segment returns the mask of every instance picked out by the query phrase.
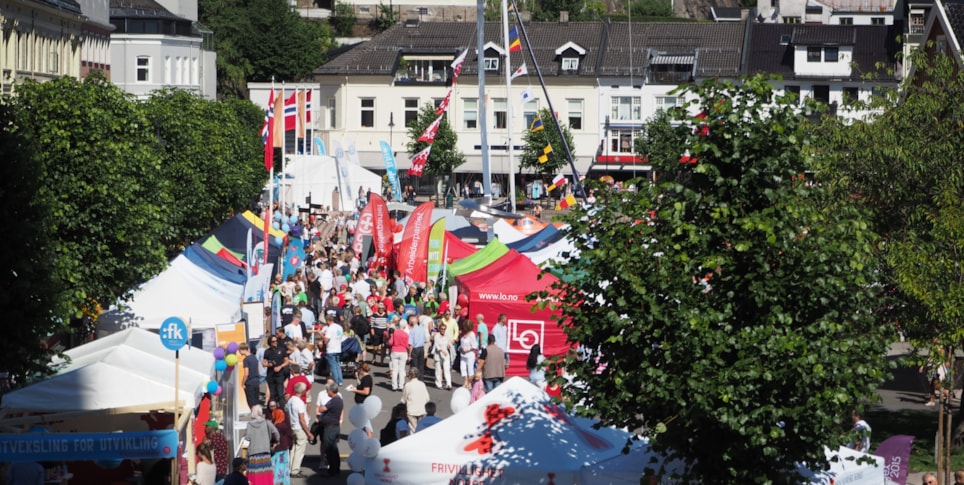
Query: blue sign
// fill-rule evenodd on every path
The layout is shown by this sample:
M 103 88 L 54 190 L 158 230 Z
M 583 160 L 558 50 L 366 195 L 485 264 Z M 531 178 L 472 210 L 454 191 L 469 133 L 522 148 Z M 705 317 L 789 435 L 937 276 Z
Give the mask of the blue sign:
M 66 461 L 166 458 L 172 458 L 177 455 L 178 437 L 176 430 L 158 430 L 154 431 L 119 433 L 46 433 L 6 434 L 0 435 L 0 462 L 33 461 Z
M 183 320 L 177 317 L 169 317 L 163 322 L 159 328 L 159 332 L 162 344 L 168 349 L 176 351 L 187 344 L 189 336 L 187 326 Z

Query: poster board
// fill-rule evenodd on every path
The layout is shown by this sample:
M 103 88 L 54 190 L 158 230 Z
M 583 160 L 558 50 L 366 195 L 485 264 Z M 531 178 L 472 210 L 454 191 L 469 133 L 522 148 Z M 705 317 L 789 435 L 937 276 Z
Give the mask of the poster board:
M 242 308 L 243 316 L 247 324 L 247 341 L 259 340 L 265 331 L 264 306 L 264 301 L 242 302 Z
M 232 324 L 223 324 L 215 326 L 216 338 L 216 346 L 221 347 L 226 347 L 229 343 L 234 342 L 239 343 L 248 341 L 246 339 L 245 323 L 243 321 Z

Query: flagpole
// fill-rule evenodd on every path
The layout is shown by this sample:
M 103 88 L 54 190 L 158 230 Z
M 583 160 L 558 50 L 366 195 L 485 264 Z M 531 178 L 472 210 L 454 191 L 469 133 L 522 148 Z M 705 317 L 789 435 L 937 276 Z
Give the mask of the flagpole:
M 262 264 L 267 265 L 270 241 L 270 228 L 272 220 L 273 198 L 274 188 L 273 165 L 272 160 L 272 168 L 268 170 L 269 184 L 269 199 L 267 209 L 263 246 L 263 253 Z M 269 122 L 268 131 L 271 135 L 270 140 L 273 159 L 274 143 L 273 139 L 275 127 L 274 110 L 276 103 L 274 99 L 271 99 L 269 109 L 272 113 Z M 274 94 L 274 78 L 272 75 L 272 84 L 271 93 Z
M 542 89 L 545 96 L 548 108 L 555 122 L 556 129 L 573 174 L 574 182 L 573 186 L 581 186 L 579 179 L 579 174 L 575 166 L 571 150 L 566 140 L 550 98 L 547 89 L 541 70 L 534 56 L 528 36 L 527 30 L 522 22 L 519 10 L 516 8 L 515 13 L 517 24 L 521 34 L 521 38 L 524 38 L 527 50 L 532 61 Z M 587 195 L 584 189 L 581 194 L 585 202 Z M 479 52 L 483 52 L 480 46 Z
M 477 51 L 479 54 L 477 57 L 477 68 L 479 89 L 478 98 L 478 103 L 479 107 L 478 112 L 480 135 L 481 137 L 483 190 L 485 195 L 491 196 L 491 181 L 490 162 L 486 120 L 487 120 L 486 114 L 485 89 L 484 49 L 485 41 L 485 4 L 484 0 L 477 0 Z
M 514 115 L 512 93 L 511 60 L 510 45 L 508 23 L 508 5 L 507 0 L 501 0 L 501 5 L 503 36 L 505 51 L 505 61 L 504 70 L 506 81 L 506 93 L 507 115 L 506 127 L 507 131 L 507 152 L 509 167 L 508 180 L 509 178 L 509 188 L 508 197 L 510 201 L 510 211 L 514 213 L 516 209 L 515 200 L 515 184 L 514 177 L 515 171 L 514 156 L 512 142 L 512 122 Z

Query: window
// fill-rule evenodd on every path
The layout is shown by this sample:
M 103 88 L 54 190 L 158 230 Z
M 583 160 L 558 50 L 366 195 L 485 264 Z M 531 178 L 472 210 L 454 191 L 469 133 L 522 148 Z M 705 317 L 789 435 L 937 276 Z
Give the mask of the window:
M 363 7 L 359 7 L 359 13 L 368 14 L 370 13 L 370 9 L 371 8 L 362 6 Z
M 568 109 L 568 118 L 569 128 L 573 130 L 582 130 L 583 112 L 583 99 L 567 99 Z
M 674 96 L 656 96 L 656 106 L 657 110 L 665 110 L 677 106 L 678 102 L 678 98 Z
M 872 17 L 871 20 L 871 24 L 874 25 L 884 25 L 885 23 L 885 18 L 883 17 Z
M 494 124 L 494 128 L 499 129 L 505 129 L 507 126 L 507 100 L 504 98 L 495 98 L 493 104 Z
M 634 138 L 640 136 L 640 131 L 637 129 L 612 129 L 610 137 L 610 154 L 632 154 L 634 151 Z
M 50 51 L 48 58 L 48 73 L 59 73 L 59 53 L 55 51 Z
M 150 70 L 151 66 L 150 57 L 146 56 L 141 56 L 136 58 L 136 80 L 139 82 L 150 82 Z
M 562 58 L 562 64 L 561 69 L 564 71 L 574 71 L 578 70 L 579 62 L 579 58 Z
M 823 13 L 823 8 L 818 5 L 814 6 L 808 5 L 805 8 L 805 13 L 809 15 L 819 15 Z
M 810 46 L 812 47 L 807 47 L 807 62 L 821 62 L 822 50 L 820 47 L 814 47 Z
M 374 98 L 363 98 L 360 100 L 361 104 L 361 127 L 374 127 L 375 103 Z
M 625 96 L 623 97 L 613 97 L 611 115 L 612 120 L 617 120 L 621 121 L 630 120 L 641 120 L 641 102 L 640 97 L 631 97 Z
M 824 62 L 838 62 L 839 56 L 839 47 L 825 47 L 824 50 Z
M 829 96 L 830 88 L 829 90 L 829 85 L 814 85 L 812 95 L 815 100 L 821 103 L 825 104 L 829 104 L 830 101 Z
M 499 58 L 495 57 L 487 57 L 483 59 L 484 63 L 484 71 L 497 71 L 499 67 Z
M 936 49 L 938 53 L 943 55 L 947 53 L 947 47 L 948 45 L 946 36 L 942 35 L 938 35 L 936 38 Z
M 336 128 L 336 102 L 335 98 L 329 98 L 327 103 L 328 109 L 328 128 L 332 129 Z
M 463 112 L 464 128 L 469 129 L 476 129 L 478 126 L 478 99 L 465 99 L 464 102 Z
M 859 98 L 859 88 L 855 87 L 843 87 L 843 104 L 846 106 L 850 106 L 857 102 Z
M 428 12 L 428 8 L 424 7 L 420 7 L 419 9 L 418 7 L 418 14 L 421 15 L 426 15 L 430 12 Z
M 786 17 L 783 17 L 783 23 L 788 24 L 797 24 L 801 23 L 801 18 L 798 16 L 790 16 Z
M 418 98 L 409 98 L 404 100 L 405 111 L 404 114 L 404 126 L 408 127 L 412 122 L 417 120 L 418 116 L 419 100 Z
M 788 94 L 793 94 L 795 97 L 796 102 L 799 103 L 801 90 L 800 86 L 795 86 L 791 85 L 785 87 L 785 92 Z
M 537 115 L 538 110 L 537 103 L 531 102 L 533 103 L 526 103 L 523 107 L 523 111 L 524 122 L 527 130 L 532 124 Z
M 166 84 L 173 84 L 172 79 L 172 71 L 173 73 L 172 65 L 172 61 L 170 56 L 165 56 L 164 65 L 164 78 Z
M 910 34 L 923 34 L 925 24 L 924 17 L 923 13 L 913 12 L 910 16 Z
M 840 25 L 853 25 L 853 18 L 851 17 L 841 17 L 839 20 Z

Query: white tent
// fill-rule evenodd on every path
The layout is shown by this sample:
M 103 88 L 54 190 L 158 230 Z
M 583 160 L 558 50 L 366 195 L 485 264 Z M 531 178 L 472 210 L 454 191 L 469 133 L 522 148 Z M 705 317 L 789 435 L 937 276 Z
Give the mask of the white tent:
M 336 165 L 334 157 L 315 155 L 288 155 L 284 169 L 286 176 L 281 179 L 287 187 L 283 193 L 284 201 L 302 207 L 308 207 L 305 202 L 310 193 L 312 203 L 335 207 L 332 198 L 333 190 L 339 186 L 339 175 L 341 184 L 341 191 L 339 205 L 340 210 L 351 210 L 355 209 L 359 186 L 365 194 L 369 188 L 376 193 L 381 193 L 382 180 L 380 176 L 358 165 L 346 161 Z
M 831 485 L 836 484 L 859 485 L 881 485 L 885 483 L 885 461 L 883 457 L 863 453 L 841 446 L 838 450 L 832 452 L 829 448 L 825 449 L 826 456 L 830 462 L 830 466 L 828 470 L 814 472 L 803 466 L 798 467 L 801 474 L 809 480 L 807 483 L 815 485 Z
M 69 360 L 54 362 L 59 368 L 56 374 L 44 380 L 3 395 L 1 410 L 8 411 L 53 412 L 94 411 L 117 409 L 170 409 L 175 396 L 175 354 L 163 346 L 158 335 L 143 329 L 132 328 L 97 340 L 65 352 Z M 186 348 L 180 352 L 180 376 L 176 394 L 184 409 L 192 409 L 210 378 L 214 363 L 213 354 L 196 349 Z
M 517 229 L 504 219 L 500 218 L 493 223 L 493 230 L 496 237 L 501 241 L 506 244 L 518 241 L 527 237 L 527 236 Z
M 519 377 L 509 380 L 484 397 L 458 413 L 427 429 L 382 448 L 377 457 L 367 461 L 365 476 L 368 484 L 420 485 L 461 483 L 514 484 L 549 484 L 564 485 L 580 483 L 580 469 L 595 463 L 618 456 L 630 437 L 629 433 L 610 428 L 592 429 L 593 421 L 569 416 L 563 408 L 553 403 L 546 393 Z M 414 454 L 412 450 L 432 450 Z
M 544 248 L 537 251 L 526 252 L 522 254 L 528 257 L 537 265 L 541 265 L 546 262 L 559 263 L 566 263 L 570 259 L 578 259 L 578 252 L 572 242 L 568 239 L 564 238 Z
M 177 316 L 190 323 L 192 329 L 202 329 L 213 328 L 219 324 L 233 323 L 239 320 L 243 286 L 220 278 L 193 263 L 183 255 L 178 255 L 167 269 L 146 283 L 134 293 L 130 301 L 123 304 L 123 308 L 113 308 L 98 318 L 98 334 L 103 335 L 132 327 L 156 329 L 169 317 Z

